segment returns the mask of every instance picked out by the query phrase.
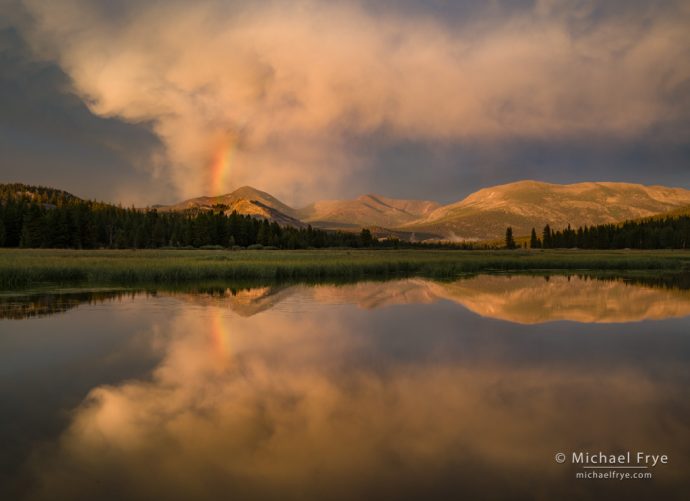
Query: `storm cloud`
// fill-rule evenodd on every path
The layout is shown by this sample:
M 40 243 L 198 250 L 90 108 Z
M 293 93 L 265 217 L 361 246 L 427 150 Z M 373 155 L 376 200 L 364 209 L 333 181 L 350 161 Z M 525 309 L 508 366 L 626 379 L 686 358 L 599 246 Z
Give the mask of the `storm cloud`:
M 218 0 L 154 2 L 63 0 L 56 2 L 25 0 L 18 29 L 40 62 L 57 65 L 79 98 L 95 116 L 152 131 L 163 148 L 147 145 L 130 164 L 143 163 L 161 197 L 168 182 L 178 198 L 223 191 L 248 183 L 294 203 L 374 188 L 392 195 L 411 195 L 415 189 L 432 193 L 438 183 L 460 195 L 470 186 L 492 184 L 526 177 L 575 182 L 578 175 L 602 176 L 601 164 L 608 164 L 607 177 L 636 181 L 653 180 L 640 175 L 652 162 L 671 185 L 687 178 L 687 142 L 690 119 L 690 8 L 682 2 L 637 3 L 554 2 L 542 1 L 509 8 L 498 1 L 479 8 L 462 2 L 451 8 L 433 1 L 424 8 L 413 2 L 243 2 Z M 227 173 L 219 173 L 218 157 L 227 158 Z

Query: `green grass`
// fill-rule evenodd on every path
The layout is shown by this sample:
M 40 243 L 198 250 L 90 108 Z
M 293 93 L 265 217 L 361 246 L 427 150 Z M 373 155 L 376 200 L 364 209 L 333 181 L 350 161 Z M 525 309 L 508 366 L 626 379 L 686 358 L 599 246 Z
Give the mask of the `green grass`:
M 213 280 L 269 280 L 273 281 L 374 278 L 378 277 L 421 276 L 432 278 L 450 278 L 466 273 L 506 271 L 551 270 L 613 271 L 646 270 L 690 271 L 690 252 L 676 251 L 593 251 L 559 250 L 531 251 L 362 250 L 248 251 L 201 250 L 50 250 L 0 249 L 0 290 L 6 290 L 50 284 L 77 284 L 81 285 L 116 284 L 122 285 L 197 282 Z

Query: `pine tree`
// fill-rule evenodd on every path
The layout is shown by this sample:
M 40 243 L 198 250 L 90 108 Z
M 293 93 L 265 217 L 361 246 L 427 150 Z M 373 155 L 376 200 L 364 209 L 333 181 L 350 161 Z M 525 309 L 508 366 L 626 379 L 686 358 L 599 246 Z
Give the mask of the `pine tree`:
M 268 223 L 265 219 L 260 226 L 257 235 L 257 243 L 263 245 L 269 245 L 270 235 L 270 228 Z
M 535 228 L 532 228 L 531 232 L 530 243 L 530 248 L 541 248 L 541 243 L 537 236 Z
M 513 232 L 512 227 L 508 226 L 506 230 L 505 240 L 505 244 L 507 249 L 515 249 L 516 247 L 516 243 L 513 237 Z
M 553 247 L 552 238 L 552 234 L 550 226 L 548 224 L 544 227 L 542 235 L 542 242 L 543 248 L 551 248 Z
M 24 215 L 22 225 L 20 243 L 20 247 L 31 248 L 41 247 L 42 243 L 44 230 L 43 223 L 44 221 L 41 209 L 38 204 L 32 203 Z

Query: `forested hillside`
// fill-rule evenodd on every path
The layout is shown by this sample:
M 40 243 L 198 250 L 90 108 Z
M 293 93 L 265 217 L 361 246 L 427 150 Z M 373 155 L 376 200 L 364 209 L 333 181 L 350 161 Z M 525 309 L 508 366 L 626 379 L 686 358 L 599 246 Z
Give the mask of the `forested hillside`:
M 234 212 L 228 215 L 220 211 L 160 212 L 154 209 L 148 210 L 121 207 L 99 202 L 83 200 L 63 191 L 19 184 L 0 185 L 0 246 L 9 247 L 79 248 L 149 248 L 170 246 L 181 247 L 221 246 L 226 247 L 259 245 L 292 248 L 339 246 L 357 247 L 372 245 L 372 239 L 368 230 L 361 233 L 328 232 L 316 229 L 287 227 Z

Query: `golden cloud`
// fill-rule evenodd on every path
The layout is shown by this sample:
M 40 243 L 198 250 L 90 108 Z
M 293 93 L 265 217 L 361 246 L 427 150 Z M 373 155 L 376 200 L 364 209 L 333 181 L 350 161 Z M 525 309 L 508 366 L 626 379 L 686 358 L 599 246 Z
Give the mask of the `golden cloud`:
M 189 2 L 134 2 L 116 15 L 85 0 L 55 2 L 25 1 L 36 20 L 29 37 L 39 54 L 58 62 L 73 80 L 75 89 L 96 114 L 136 122 L 150 122 L 168 151 L 159 168 L 161 175 L 170 176 L 182 197 L 251 183 L 294 202 L 296 193 L 332 193 L 346 174 L 367 167 L 368 157 L 353 150 L 348 138 L 379 132 L 390 138 L 437 142 L 507 138 L 555 138 L 586 134 L 635 135 L 688 114 L 677 102 L 690 77 L 688 52 L 690 15 L 687 7 L 640 11 L 639 16 L 597 23 L 576 32 L 569 23 L 581 11 L 544 1 L 528 12 L 455 25 L 420 15 L 408 16 L 388 10 L 374 14 L 356 4 L 305 2 L 240 4 L 208 0 Z M 233 149 L 224 180 L 216 187 L 210 170 L 219 142 Z

